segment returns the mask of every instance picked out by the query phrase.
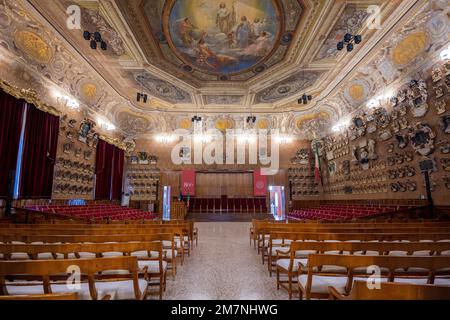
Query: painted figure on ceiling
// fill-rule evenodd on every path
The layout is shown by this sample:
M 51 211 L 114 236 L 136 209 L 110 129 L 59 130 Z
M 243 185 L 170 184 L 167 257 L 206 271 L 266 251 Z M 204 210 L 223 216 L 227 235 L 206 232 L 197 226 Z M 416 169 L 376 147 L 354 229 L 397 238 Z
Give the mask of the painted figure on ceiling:
M 235 7 L 233 3 L 232 11 L 229 11 L 224 2 L 222 2 L 219 7 L 219 8 L 216 19 L 216 25 L 222 33 L 228 34 L 236 24 L 236 16 Z
M 250 25 L 245 15 L 241 18 L 241 22 L 238 26 L 236 30 L 236 36 L 237 44 L 239 48 L 244 48 L 248 47 L 249 43 L 250 31 Z

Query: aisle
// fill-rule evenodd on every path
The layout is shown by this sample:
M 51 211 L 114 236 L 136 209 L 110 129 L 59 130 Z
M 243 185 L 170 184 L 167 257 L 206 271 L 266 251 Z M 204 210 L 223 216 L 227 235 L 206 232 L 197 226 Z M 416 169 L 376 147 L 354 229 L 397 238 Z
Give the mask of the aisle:
M 256 251 L 249 243 L 249 231 L 250 223 L 234 222 L 219 222 L 203 223 L 195 223 L 199 230 L 199 243 L 189 258 L 185 258 L 185 265 L 179 268 L 175 282 L 168 277 L 167 290 L 163 299 L 172 300 L 226 300 L 231 299 L 272 300 L 287 299 L 287 293 L 283 290 L 277 291 L 275 277 L 270 278 L 267 269 L 267 265 L 262 265 L 260 256 L 257 255 Z

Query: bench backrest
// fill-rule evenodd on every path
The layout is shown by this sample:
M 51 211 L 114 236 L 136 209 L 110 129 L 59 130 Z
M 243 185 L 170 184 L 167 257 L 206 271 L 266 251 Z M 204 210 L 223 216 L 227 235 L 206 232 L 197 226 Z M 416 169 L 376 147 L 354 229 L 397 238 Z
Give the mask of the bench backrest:
M 78 294 L 75 292 L 71 293 L 61 293 L 53 294 L 31 295 L 9 296 L 0 296 L 0 301 L 17 301 L 38 300 L 52 301 L 61 300 L 78 300 Z
M 450 233 L 427 233 L 423 234 L 413 233 L 340 233 L 315 233 L 293 232 L 275 232 L 270 234 L 270 240 L 281 240 L 279 239 L 298 241 L 309 240 L 324 241 L 328 240 L 345 241 L 359 240 L 360 241 L 395 241 L 402 240 L 415 241 L 428 240 L 433 241 L 450 240 Z
M 100 258 L 102 254 L 112 252 L 118 252 L 123 253 L 124 256 L 129 255 L 134 252 L 143 251 L 159 253 L 157 256 L 160 261 L 160 270 L 162 270 L 163 247 L 162 242 L 134 242 L 132 243 L 111 243 L 89 244 L 74 244 L 76 243 L 68 244 L 0 244 L 0 253 L 4 255 L 4 259 L 8 261 L 8 256 L 14 253 L 25 253 L 29 255 L 31 259 L 37 259 L 39 254 L 45 253 L 60 254 L 64 255 L 64 258 L 67 259 L 68 255 L 72 253 L 78 253 L 83 252 L 94 253 Z
M 5 278 L 13 277 L 16 275 L 25 275 L 42 277 L 44 290 L 44 294 L 51 294 L 50 277 L 54 275 L 65 273 L 75 266 L 80 270 L 82 274 L 86 274 L 88 279 L 90 295 L 93 300 L 98 300 L 98 294 L 95 285 L 95 277 L 98 272 L 113 270 L 126 270 L 130 272 L 130 276 L 133 282 L 135 297 L 138 301 L 141 297 L 138 280 L 138 266 L 136 257 L 117 257 L 115 258 L 85 259 L 51 260 L 35 261 L 0 261 L 0 295 L 8 295 Z
M 369 288 L 366 282 L 362 281 L 354 281 L 350 294 L 346 297 L 342 297 L 343 300 L 450 300 L 450 287 L 430 285 L 420 285 L 401 283 L 381 283 L 381 289 L 374 290 Z

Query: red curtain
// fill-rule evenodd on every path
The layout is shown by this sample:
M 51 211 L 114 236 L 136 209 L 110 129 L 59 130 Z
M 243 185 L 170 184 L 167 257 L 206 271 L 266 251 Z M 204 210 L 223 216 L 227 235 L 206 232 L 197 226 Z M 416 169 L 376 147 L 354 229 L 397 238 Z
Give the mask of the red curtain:
M 19 100 L 1 90 L 0 91 L 0 169 L 0 198 L 7 197 L 9 192 L 8 187 L 8 179 L 12 171 L 15 172 L 17 160 L 20 138 L 22 125 L 25 102 L 23 100 Z
M 123 169 L 124 171 L 124 151 L 116 147 L 114 147 L 113 168 L 114 168 L 113 172 L 112 191 L 112 200 L 120 200 L 122 195 Z
M 112 170 L 114 151 L 114 146 L 100 139 L 97 147 L 96 164 L 96 200 L 110 200 L 111 190 L 112 174 Z
M 120 200 L 122 192 L 122 185 L 124 165 L 124 151 L 100 139 L 97 149 L 96 162 L 96 200 Z
M 24 135 L 23 155 L 19 197 L 28 199 L 39 198 L 51 198 L 52 192 L 53 175 L 56 156 L 59 128 L 59 117 L 57 117 L 39 110 L 34 105 L 27 105 L 27 118 Z

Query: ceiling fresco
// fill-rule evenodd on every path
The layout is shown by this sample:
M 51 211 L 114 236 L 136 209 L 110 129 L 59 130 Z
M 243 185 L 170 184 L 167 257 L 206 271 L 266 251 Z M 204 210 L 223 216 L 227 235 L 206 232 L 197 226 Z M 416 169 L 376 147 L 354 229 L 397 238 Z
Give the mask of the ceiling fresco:
M 143 10 L 147 27 L 158 46 L 163 59 L 192 77 L 202 80 L 247 80 L 268 69 L 265 61 L 270 61 L 271 66 L 282 61 L 288 48 L 278 49 L 282 46 L 289 47 L 292 41 L 303 12 L 302 2 L 295 0 L 179 0 L 156 1 L 145 0 L 140 3 Z M 137 3 L 122 7 L 126 18 L 129 11 L 139 14 Z M 129 20 L 130 24 L 136 27 L 138 23 Z
M 164 34 L 171 48 L 180 59 L 186 63 L 185 68 L 192 68 L 217 75 L 223 75 L 236 74 L 253 68 L 273 52 L 282 32 L 282 17 L 275 1 L 269 0 L 212 1 L 198 0 L 175 0 L 167 2 L 164 12 Z
M 356 111 L 383 88 L 397 85 L 404 76 L 413 75 L 432 60 L 449 41 L 449 19 L 445 1 L 412 0 L 398 1 L 377 0 L 331 1 L 307 0 L 225 0 L 221 1 L 191 0 L 98 0 L 87 1 L 65 0 L 46 1 L 32 0 L 0 0 L 0 79 L 37 91 L 49 106 L 57 103 L 51 93 L 56 89 L 78 100 L 83 109 L 108 118 L 124 136 L 135 137 L 182 128 L 190 129 L 192 116 L 201 115 L 212 128 L 244 127 L 248 114 L 256 115 L 256 128 L 289 130 L 305 137 L 326 133 L 336 121 Z M 350 53 L 336 51 L 336 43 L 346 30 L 363 35 L 363 43 Z M 83 30 L 99 31 L 108 43 L 108 51 L 92 50 L 83 38 Z M 384 29 L 367 28 L 368 5 L 380 5 Z M 78 5 L 81 9 L 81 29 L 67 29 L 67 9 L 68 5 Z M 297 104 L 297 99 L 304 93 L 314 95 L 308 106 Z M 143 91 L 149 95 L 149 103 L 136 102 L 136 93 Z

